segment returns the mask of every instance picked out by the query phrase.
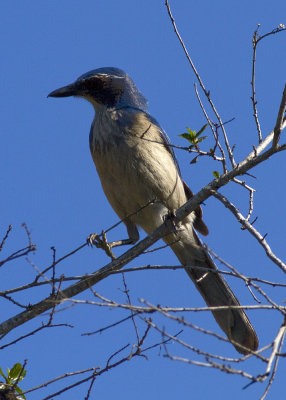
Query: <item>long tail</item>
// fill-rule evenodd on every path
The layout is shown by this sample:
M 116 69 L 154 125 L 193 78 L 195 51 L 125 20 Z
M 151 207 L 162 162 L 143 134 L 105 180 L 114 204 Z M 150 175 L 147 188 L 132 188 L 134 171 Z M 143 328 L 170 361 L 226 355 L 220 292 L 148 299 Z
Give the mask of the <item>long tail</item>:
M 240 306 L 240 303 L 222 276 L 216 272 L 217 268 L 207 251 L 203 248 L 199 239 L 190 224 L 183 226 L 177 235 L 171 235 L 164 239 L 170 246 L 182 264 L 183 265 L 202 267 L 213 270 L 214 272 L 197 269 L 186 268 L 186 271 L 196 286 L 208 306 L 212 307 L 223 306 Z M 251 351 L 255 351 L 258 347 L 259 342 L 256 333 L 243 309 L 230 309 L 212 311 L 214 317 L 221 328 L 239 353 L 247 354 Z M 173 242 L 177 239 L 177 242 Z

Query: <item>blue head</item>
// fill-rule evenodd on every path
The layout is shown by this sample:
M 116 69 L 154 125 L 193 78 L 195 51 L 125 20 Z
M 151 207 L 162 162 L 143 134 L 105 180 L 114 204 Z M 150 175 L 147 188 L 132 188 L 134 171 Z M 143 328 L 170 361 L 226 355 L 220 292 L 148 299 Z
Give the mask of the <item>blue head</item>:
M 61 97 L 76 96 L 84 98 L 91 102 L 96 110 L 100 109 L 102 107 L 121 107 L 128 106 L 142 109 L 143 111 L 147 111 L 147 102 L 146 100 L 137 88 L 132 80 L 123 70 L 112 67 L 104 67 L 98 69 L 92 70 L 80 76 L 74 83 L 58 89 L 50 93 L 47 97 Z

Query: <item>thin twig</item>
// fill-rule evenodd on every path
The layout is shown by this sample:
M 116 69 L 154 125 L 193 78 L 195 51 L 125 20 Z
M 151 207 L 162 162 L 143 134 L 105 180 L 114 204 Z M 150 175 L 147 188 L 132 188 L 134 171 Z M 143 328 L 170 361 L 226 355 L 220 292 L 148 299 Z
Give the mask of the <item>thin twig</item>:
M 225 205 L 225 207 L 229 209 L 235 216 L 238 221 L 250 232 L 252 236 L 254 236 L 259 243 L 264 249 L 268 257 L 278 266 L 285 272 L 286 272 L 286 264 L 273 253 L 270 247 L 263 236 L 247 221 L 239 211 L 226 197 L 214 190 L 213 189 L 212 193 L 214 197 L 215 197 Z
M 253 49 L 252 62 L 252 76 L 251 81 L 252 95 L 251 97 L 253 110 L 253 114 L 258 134 L 258 140 L 260 144 L 262 141 L 262 136 L 260 124 L 258 116 L 257 105 L 256 95 L 255 86 L 255 74 L 256 54 L 257 46 L 258 42 L 257 40 L 258 34 L 258 30 L 260 26 L 260 24 L 259 24 L 253 35 L 252 42 Z
M 255 121 L 258 134 L 258 139 L 260 144 L 262 141 L 262 136 L 260 124 L 258 117 L 257 104 L 255 86 L 255 70 L 256 58 L 257 46 L 260 41 L 269 36 L 280 32 L 285 31 L 285 27 L 282 23 L 276 28 L 270 32 L 260 36 L 258 36 L 258 31 L 260 27 L 259 23 L 257 28 L 254 32 L 252 39 L 253 52 L 252 61 L 252 80 L 251 78 L 252 95 L 251 97 L 253 109 L 253 114 Z M 276 135 L 275 142 L 273 142 L 273 146 L 276 147 L 278 143 L 279 137 L 281 129 L 279 133 L 279 126 L 281 127 L 282 120 L 285 112 L 285 107 L 284 112 L 280 109 L 281 113 L 279 118 L 280 120 L 280 125 L 277 121 Z
M 81 304 L 112 308 L 119 308 L 129 310 L 140 313 L 145 313 L 147 314 L 154 313 L 154 311 L 167 312 L 172 312 L 176 313 L 181 312 L 205 312 L 227 310 L 233 309 L 254 310 L 275 310 L 286 314 L 286 307 L 279 306 L 275 304 L 271 305 L 260 304 L 258 305 L 234 305 L 199 307 L 157 307 L 150 305 L 150 307 L 144 307 L 140 306 L 123 304 L 112 301 L 105 303 L 97 302 L 89 300 L 84 300 L 66 299 L 67 302 L 71 302 L 75 304 Z M 140 302 L 146 304 L 150 304 L 146 301 L 140 298 Z
M 273 361 L 277 355 L 280 351 L 280 348 L 281 340 L 282 342 L 286 332 L 286 320 L 284 316 L 284 320 L 282 325 L 279 330 L 275 339 L 274 339 L 272 352 L 271 353 L 265 373 L 265 375 L 269 375 L 272 367 Z
M 65 259 L 76 253 L 89 244 L 85 243 L 75 249 L 65 255 L 57 260 L 54 260 L 52 264 L 39 273 L 36 277 L 34 283 L 38 282 L 39 278 L 44 276 L 47 272 L 58 264 Z
M 63 290 L 57 301 L 59 303 L 65 299 L 73 297 L 78 294 L 87 289 L 108 276 L 113 272 L 120 269 L 125 265 L 138 256 L 145 250 L 156 242 L 160 238 L 172 232 L 174 223 L 178 224 L 183 220 L 202 203 L 221 187 L 225 185 L 236 177 L 244 174 L 249 170 L 267 159 L 274 154 L 286 150 L 286 145 L 281 145 L 276 148 L 271 148 L 259 154 L 267 145 L 269 138 L 273 137 L 274 132 L 271 132 L 265 140 L 241 162 L 233 169 L 222 175 L 208 184 L 176 211 L 175 219 L 171 221 L 166 221 L 152 233 L 115 260 L 87 277 Z M 51 296 L 30 307 L 30 309 L 11 318 L 0 324 L 0 334 L 5 334 L 11 330 L 49 309 L 54 306 L 55 299 Z M 267 253 L 279 268 L 286 272 L 286 267 L 284 263 L 276 257 L 265 243 L 265 238 L 260 238 L 261 234 L 259 237 L 265 247 Z M 242 217 L 243 222 L 250 232 L 256 237 L 259 235 L 253 227 Z M 282 130 L 286 124 L 286 118 L 283 119 Z
M 265 298 L 266 301 L 275 309 L 279 311 L 284 315 L 286 315 L 286 307 L 279 306 L 276 302 L 275 302 L 267 295 L 265 291 L 262 290 L 260 286 L 257 285 L 249 279 L 246 278 L 235 269 L 234 267 L 223 260 L 210 249 L 208 247 L 207 250 L 215 259 L 220 261 L 223 265 L 227 266 L 234 274 L 244 280 L 245 280 L 246 285 L 250 290 L 250 285 Z M 258 301 L 259 305 L 260 304 L 262 302 Z M 251 294 L 253 295 L 252 291 Z
M 249 209 L 248 214 L 246 218 L 246 219 L 248 222 L 253 212 L 253 203 L 254 193 L 257 191 L 251 187 L 248 185 L 247 185 L 245 181 L 242 181 L 236 178 L 234 178 L 233 181 L 234 182 L 242 186 L 249 191 Z
M 284 329 L 281 336 L 281 327 L 275 340 L 277 342 L 278 340 L 279 345 L 276 352 L 275 357 L 275 361 L 273 366 L 272 373 L 269 380 L 266 388 L 264 393 L 260 399 L 258 400 L 264 400 L 269 391 L 270 388 L 274 380 L 276 373 L 278 365 L 279 360 L 280 358 L 279 354 L 281 351 L 283 344 L 285 336 L 285 322 L 284 325 Z M 279 335 L 280 337 L 279 339 L 278 337 Z
M 23 378 L 23 374 L 25 370 L 25 368 L 27 364 L 27 359 L 25 359 L 20 372 L 18 375 L 17 379 L 15 381 L 12 386 L 12 388 L 14 391 L 17 386 L 21 378 L 22 376 Z
M 275 148 L 277 147 L 282 129 L 283 123 L 283 119 L 285 114 L 286 108 L 286 84 L 285 84 L 281 101 L 278 114 L 277 117 L 276 124 L 274 129 L 273 146 Z
M 25 257 L 23 256 L 30 254 L 28 253 L 33 252 L 36 250 L 36 246 L 34 245 L 30 245 L 26 247 L 18 250 L 9 255 L 6 259 L 0 261 L 0 267 L 6 263 L 12 261 L 13 261 L 18 258 Z
M 208 115 L 206 111 L 200 98 L 196 83 L 194 85 L 197 98 L 199 102 L 200 106 L 207 121 L 210 127 L 214 137 L 215 143 L 212 156 L 214 159 L 218 159 L 217 158 L 215 155 L 216 147 L 218 147 L 221 153 L 220 161 L 222 162 L 223 170 L 225 172 L 227 171 L 225 155 L 225 153 L 219 141 L 217 132 L 216 131 L 214 128 L 213 124 Z
M 3 238 L 0 245 L 0 251 L 2 251 L 4 245 L 12 229 L 12 225 L 9 225 L 9 226 L 4 237 Z
M 122 273 L 122 277 L 124 288 L 124 292 L 126 295 L 128 304 L 131 305 L 131 301 L 128 288 L 126 282 L 124 273 Z M 134 329 L 136 334 L 137 341 L 138 347 L 139 345 L 139 335 L 138 328 L 135 321 L 135 315 L 131 309 L 131 317 Z
M 179 33 L 176 25 L 175 20 L 172 14 L 168 0 L 165 0 L 165 4 L 167 8 L 168 14 L 170 18 L 172 24 L 177 37 L 181 45 L 190 64 L 192 69 L 195 74 L 202 89 L 215 115 L 218 120 L 222 130 L 225 143 L 230 161 L 233 168 L 237 165 L 236 164 L 229 144 L 227 135 L 222 121 L 220 116 L 215 107 L 210 97 L 210 95 L 209 91 L 207 91 L 199 74 L 195 67 L 195 66 L 181 37 Z
M 100 368 L 98 367 L 93 367 L 84 370 L 67 373 L 64 374 L 42 384 L 27 390 L 22 393 L 25 395 L 33 391 L 38 390 L 58 381 L 66 378 L 69 377 L 93 371 L 91 372 L 93 372 Z

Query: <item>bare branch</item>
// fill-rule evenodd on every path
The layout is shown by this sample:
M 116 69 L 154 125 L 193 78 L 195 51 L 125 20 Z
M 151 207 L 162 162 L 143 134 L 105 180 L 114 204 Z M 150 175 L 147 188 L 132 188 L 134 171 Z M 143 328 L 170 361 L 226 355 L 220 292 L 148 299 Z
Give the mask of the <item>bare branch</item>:
M 65 259 L 71 256 L 79 251 L 88 245 L 86 242 L 75 249 L 68 253 L 62 257 L 58 259 L 53 261 L 53 263 L 38 274 L 35 279 L 35 283 L 38 282 L 38 281 L 40 277 L 44 277 L 45 274 L 55 266 Z
M 286 314 L 286 308 L 280 306 L 269 297 L 265 291 L 263 291 L 261 287 L 256 284 L 249 278 L 244 277 L 243 275 L 238 272 L 235 268 L 223 260 L 211 250 L 212 249 L 207 248 L 208 252 L 209 252 L 214 256 L 216 260 L 218 260 L 230 269 L 235 275 L 236 276 L 244 280 L 246 285 L 250 291 L 250 285 L 259 293 L 265 298 L 267 302 L 273 306 L 273 308 L 281 312 L 283 316 Z M 256 301 L 260 304 L 262 303 L 258 301 Z M 254 295 L 252 292 L 251 290 L 252 295 Z
M 53 379 L 35 387 L 27 390 L 24 392 L 22 393 L 25 395 L 31 392 L 45 387 L 60 380 L 65 379 L 65 378 L 77 375 L 82 374 L 89 372 L 93 372 L 100 368 L 101 367 L 94 367 L 83 370 L 67 373 L 64 374 Z
M 3 238 L 0 245 L 0 251 L 2 251 L 4 245 L 12 229 L 12 225 L 9 225 L 9 226 L 4 237 Z
M 260 124 L 258 116 L 257 105 L 255 86 L 255 70 L 256 58 L 257 46 L 260 41 L 269 36 L 285 30 L 285 25 L 281 24 L 275 29 L 263 35 L 258 36 L 258 31 L 261 25 L 259 23 L 257 28 L 254 32 L 252 39 L 253 50 L 252 65 L 252 80 L 251 78 L 252 95 L 251 97 L 253 109 L 253 114 L 257 128 L 259 144 L 262 142 L 262 136 Z M 283 113 L 281 109 L 282 114 L 280 116 L 280 124 L 277 119 L 275 130 L 277 139 L 273 144 L 274 147 L 276 147 L 278 143 L 279 137 L 281 129 L 279 133 L 279 128 L 281 128 L 282 120 L 285 113 L 285 108 Z M 285 98 L 284 101 L 285 103 Z
M 221 157 L 220 160 L 222 163 L 223 167 L 223 171 L 226 172 L 227 170 L 226 164 L 225 153 L 218 139 L 218 135 L 214 127 L 212 122 L 208 116 L 206 111 L 203 105 L 198 92 L 196 83 L 194 84 L 196 95 L 199 102 L 200 106 L 207 121 L 210 127 L 214 137 L 215 143 L 213 154 L 214 155 L 212 155 L 214 159 L 217 159 L 217 156 L 215 156 L 215 152 L 217 145 L 221 153 Z
M 202 89 L 215 115 L 218 120 L 223 133 L 225 143 L 230 161 L 233 168 L 234 168 L 236 164 L 234 160 L 233 154 L 231 150 L 226 132 L 221 118 L 215 107 L 213 102 L 210 97 L 210 92 L 206 90 L 206 89 L 200 76 L 195 66 L 181 37 L 179 33 L 176 25 L 175 20 L 172 14 L 168 0 L 165 0 L 165 4 L 167 8 L 168 14 L 169 16 L 175 32 L 190 64 L 192 69 L 195 74 Z
M 253 203 L 254 193 L 257 191 L 251 187 L 248 185 L 247 185 L 245 181 L 242 181 L 236 178 L 234 178 L 233 181 L 234 182 L 242 186 L 249 191 L 249 210 L 248 214 L 246 218 L 246 219 L 248 222 L 253 212 Z
M 286 319 L 285 317 L 282 325 L 279 330 L 275 339 L 274 340 L 273 344 L 273 348 L 270 356 L 269 359 L 266 371 L 265 370 L 265 375 L 269 375 L 270 372 L 272 367 L 273 362 L 275 358 L 279 352 L 280 345 L 283 340 L 284 337 L 286 332 Z
M 275 149 L 278 145 L 279 140 L 281 132 L 283 128 L 283 119 L 285 114 L 286 108 L 286 84 L 285 84 L 283 93 L 280 105 L 276 123 L 274 130 L 273 145 L 273 146 Z
M 276 265 L 280 267 L 283 272 L 286 272 L 286 264 L 282 263 L 284 262 L 278 258 L 272 251 L 270 247 L 263 236 L 248 222 L 234 205 L 224 196 L 216 191 L 212 191 L 213 196 L 215 197 L 224 204 L 226 208 L 227 208 L 234 214 L 236 218 L 257 240 L 264 249 L 267 255 Z
M 5 259 L 0 261 L 0 267 L 6 263 L 12 261 L 13 261 L 18 258 L 25 257 L 23 256 L 30 254 L 28 253 L 33 252 L 36 250 L 36 246 L 34 245 L 30 245 L 26 247 L 16 251 L 11 254 Z
M 267 159 L 276 153 L 286 149 L 286 145 L 280 146 L 274 149 L 273 147 L 261 154 L 259 154 L 267 145 L 270 137 L 273 138 L 273 131 L 265 140 L 241 162 L 233 169 L 208 184 L 176 211 L 175 221 L 166 221 L 152 233 L 118 258 L 99 270 L 60 292 L 60 294 L 57 299 L 52 296 L 30 307 L 30 309 L 15 316 L 0 324 L 0 334 L 5 334 L 20 325 L 53 307 L 57 303 L 74 296 L 89 288 L 95 284 L 121 268 L 132 260 L 140 255 L 146 249 L 155 243 L 159 238 L 173 231 L 173 222 L 178 223 L 184 219 L 204 201 L 208 198 L 216 193 L 217 189 L 225 185 L 231 180 L 240 175 L 244 174 L 250 169 Z M 272 260 L 286 273 L 286 265 L 274 255 L 263 237 L 240 215 L 239 216 L 248 230 L 262 242 L 267 253 Z M 286 125 L 286 118 L 283 119 L 282 130 Z M 235 211 L 235 207 L 230 209 Z
M 153 313 L 157 311 L 161 313 L 174 312 L 203 312 L 216 311 L 230 309 L 258 310 L 274 310 L 282 312 L 284 315 L 286 312 L 286 308 L 277 305 L 251 305 L 229 306 L 222 306 L 200 307 L 165 307 L 155 306 L 149 303 L 145 299 L 140 299 L 141 302 L 148 305 L 148 307 L 139 306 L 133 305 L 122 304 L 115 302 L 111 300 L 106 303 L 96 302 L 97 301 L 84 300 L 66 299 L 66 301 L 70 301 L 76 304 L 82 304 L 98 306 L 112 308 L 118 308 L 122 309 L 129 310 L 143 314 L 148 314 Z M 193 325 L 192 324 L 192 328 L 203 331 L 208 334 L 212 334 L 216 336 L 217 334 L 213 332 L 207 331 Z M 228 342 L 228 340 L 218 335 L 221 339 Z
M 257 104 L 255 86 L 255 73 L 256 53 L 257 48 L 258 40 L 257 42 L 258 30 L 260 26 L 259 24 L 253 35 L 252 42 L 253 47 L 252 66 L 252 77 L 251 81 L 252 95 L 251 97 L 253 109 L 253 114 L 255 121 L 258 134 L 258 140 L 260 144 L 262 141 L 262 136 L 260 124 L 258 117 Z
M 264 400 L 269 391 L 270 388 L 274 380 L 278 365 L 279 359 L 279 354 L 282 348 L 285 336 L 285 320 L 279 331 L 274 341 L 273 348 L 273 350 L 270 359 L 272 356 L 276 358 L 275 359 L 274 365 L 272 371 L 269 381 L 264 393 L 260 399 L 258 400 Z M 268 367 L 268 369 L 270 373 L 271 366 L 269 363 L 270 370 Z
M 134 328 L 136 335 L 138 347 L 139 345 L 140 340 L 139 337 L 139 333 L 137 325 L 136 326 L 135 316 L 132 310 L 131 311 L 131 317 Z M 131 301 L 128 288 L 127 287 L 127 286 L 124 273 L 122 273 L 122 278 L 124 286 L 124 293 L 126 294 L 127 300 L 129 305 L 131 305 Z

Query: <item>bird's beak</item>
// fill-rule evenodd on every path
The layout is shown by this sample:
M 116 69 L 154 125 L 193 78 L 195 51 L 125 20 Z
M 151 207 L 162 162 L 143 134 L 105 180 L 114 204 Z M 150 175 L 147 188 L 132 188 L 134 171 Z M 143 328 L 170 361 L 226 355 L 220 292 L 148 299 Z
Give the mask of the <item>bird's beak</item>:
M 79 89 L 75 83 L 71 84 L 55 90 L 50 93 L 49 93 L 47 97 L 66 97 L 79 95 Z

